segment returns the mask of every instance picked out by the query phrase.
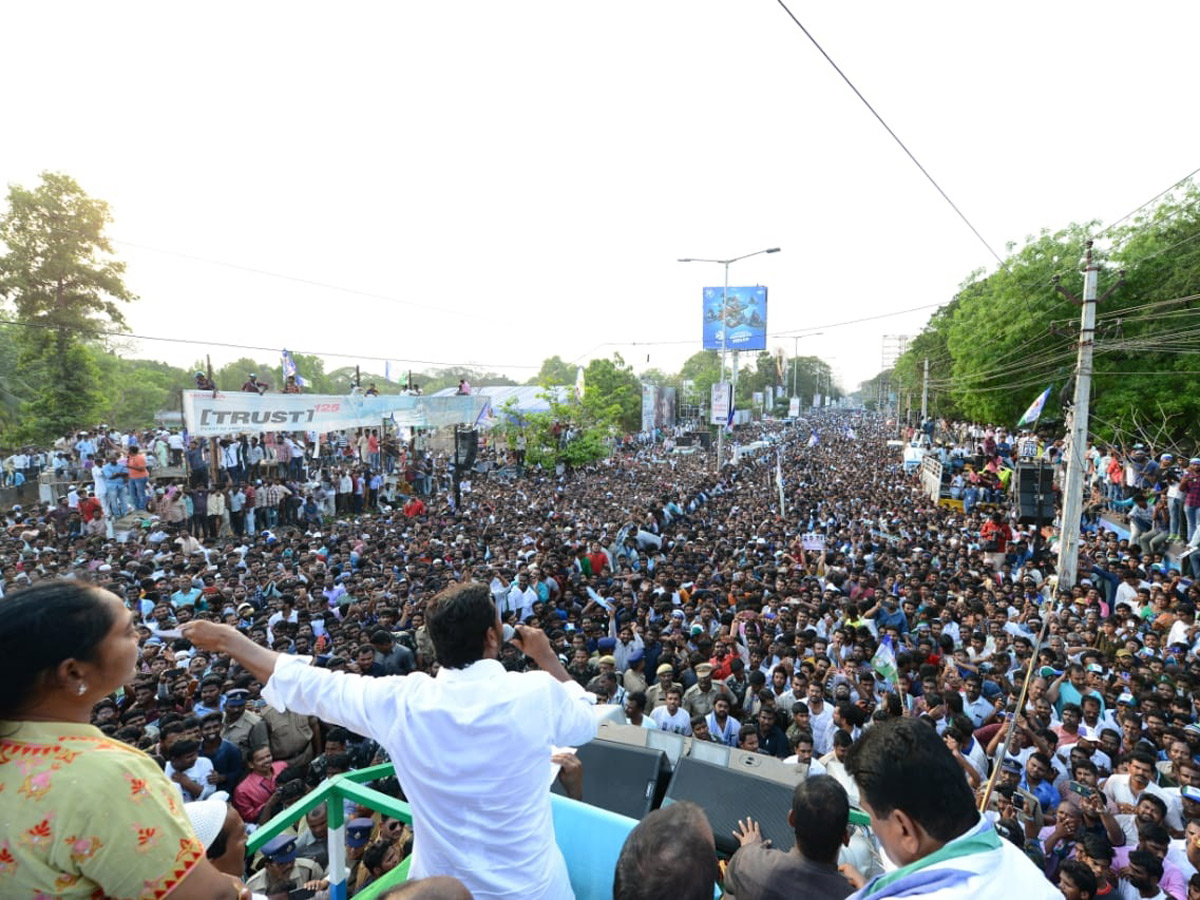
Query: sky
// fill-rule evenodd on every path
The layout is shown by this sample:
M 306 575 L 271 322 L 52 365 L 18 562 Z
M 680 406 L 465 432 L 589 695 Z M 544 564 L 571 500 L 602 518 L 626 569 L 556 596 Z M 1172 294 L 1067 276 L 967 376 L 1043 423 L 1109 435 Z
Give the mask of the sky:
M 888 315 L 947 302 L 970 272 L 997 263 L 775 0 L 618 0 L 597 4 L 544 0 L 451 3 L 6 4 L 2 11 L 5 128 L 0 143 L 0 180 L 32 187 L 43 170 L 64 172 L 111 206 L 110 236 L 138 301 L 126 310 L 130 332 L 178 341 L 137 341 L 131 353 L 184 366 L 209 352 L 216 366 L 245 355 L 276 362 L 279 348 L 323 354 L 327 370 L 356 362 L 381 373 L 385 357 L 416 369 L 466 364 L 527 379 L 550 354 L 579 364 L 617 352 L 636 369 L 675 370 L 700 347 L 702 287 L 722 284 L 722 266 L 677 262 L 678 257 L 728 258 L 780 246 L 730 267 L 731 284 L 769 286 L 768 347 L 824 357 L 846 391 L 879 371 L 885 335 L 917 334 L 933 309 Z M 1195 116 L 1194 36 L 1200 29 L 1200 4 L 1034 3 L 788 3 L 794 13 L 998 253 L 1042 229 L 1095 218 L 1110 223 L 1200 166 L 1200 117 Z M 247 352 L 218 343 L 275 348 Z

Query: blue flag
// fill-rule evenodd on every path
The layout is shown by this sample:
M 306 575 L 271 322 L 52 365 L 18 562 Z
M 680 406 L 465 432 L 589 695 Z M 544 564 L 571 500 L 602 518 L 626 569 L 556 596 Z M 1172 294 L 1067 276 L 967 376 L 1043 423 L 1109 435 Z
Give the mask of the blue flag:
M 1028 422 L 1036 422 L 1040 415 L 1051 391 L 1051 387 L 1047 387 L 1044 392 L 1037 397 L 1025 412 L 1017 424 L 1018 428 Z
M 282 370 L 285 380 L 290 376 L 294 376 L 296 384 L 301 387 L 306 387 L 308 383 L 298 372 L 292 356 L 289 351 L 283 349 L 281 353 L 282 366 Z

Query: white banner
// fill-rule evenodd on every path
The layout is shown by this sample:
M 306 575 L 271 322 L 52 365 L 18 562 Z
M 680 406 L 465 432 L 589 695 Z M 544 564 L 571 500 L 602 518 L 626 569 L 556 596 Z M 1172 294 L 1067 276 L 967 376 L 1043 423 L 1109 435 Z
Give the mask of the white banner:
M 825 550 L 826 542 L 826 536 L 820 533 L 807 532 L 802 534 L 802 549 L 821 552 Z
M 711 394 L 711 410 L 710 423 L 724 427 L 728 424 L 732 398 L 732 386 L 728 383 L 718 383 L 712 385 Z
M 183 395 L 185 425 L 190 436 L 209 437 L 240 433 L 314 431 L 322 433 L 350 428 L 379 428 L 383 422 L 405 427 L 433 427 L 455 424 L 476 424 L 486 406 L 488 398 L 478 395 L 434 397 L 398 395 L 379 396 L 298 394 L 204 391 L 184 391 Z
M 788 412 L 788 417 L 795 418 L 799 416 L 800 408 L 800 401 L 798 397 L 791 397 L 789 401 Z

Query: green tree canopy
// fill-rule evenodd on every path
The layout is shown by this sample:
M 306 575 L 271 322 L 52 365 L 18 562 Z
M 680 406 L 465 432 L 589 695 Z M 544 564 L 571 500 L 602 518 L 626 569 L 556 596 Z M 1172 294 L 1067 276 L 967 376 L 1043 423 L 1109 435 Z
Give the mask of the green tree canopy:
M 121 327 L 125 325 L 121 305 L 136 299 L 123 283 L 124 263 L 111 258 L 112 246 L 103 231 L 111 219 L 107 204 L 88 196 L 71 177 L 46 171 L 36 189 L 10 186 L 7 209 L 0 218 L 0 239 L 6 251 L 0 258 L 0 298 L 11 304 L 21 325 L 16 335 L 20 365 L 27 377 L 40 385 L 39 393 L 24 404 L 21 431 L 30 440 L 49 439 L 93 422 L 104 400 L 96 381 L 97 369 L 82 342 L 91 329 Z

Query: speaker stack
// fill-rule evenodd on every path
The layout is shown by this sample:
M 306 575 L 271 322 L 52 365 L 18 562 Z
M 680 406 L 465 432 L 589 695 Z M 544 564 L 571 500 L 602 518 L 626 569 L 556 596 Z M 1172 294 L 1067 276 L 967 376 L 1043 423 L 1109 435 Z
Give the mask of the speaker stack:
M 1050 465 L 1027 462 L 1018 462 L 1013 477 L 1013 497 L 1017 510 L 1019 524 L 1049 524 L 1055 519 L 1055 497 L 1053 487 L 1054 467 Z

